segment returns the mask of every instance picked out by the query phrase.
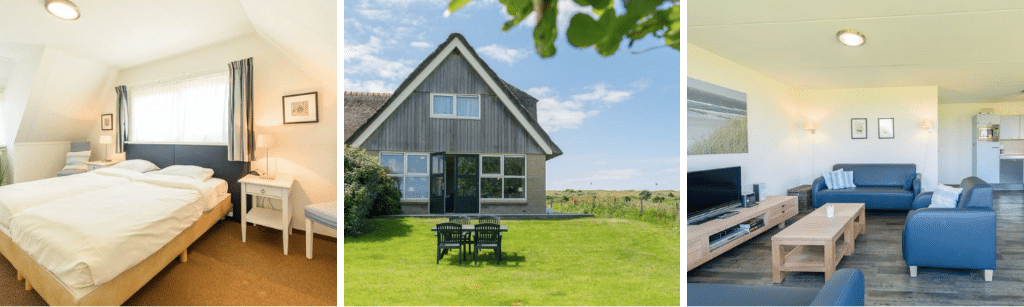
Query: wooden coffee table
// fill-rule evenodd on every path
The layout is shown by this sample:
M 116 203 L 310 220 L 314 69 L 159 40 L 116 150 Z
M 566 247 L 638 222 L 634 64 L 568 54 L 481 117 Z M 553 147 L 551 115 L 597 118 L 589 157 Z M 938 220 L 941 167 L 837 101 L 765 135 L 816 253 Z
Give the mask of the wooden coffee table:
M 823 205 L 772 237 L 772 277 L 775 284 L 783 281 L 785 272 L 790 271 L 813 272 L 824 272 L 826 282 L 835 271 L 837 265 L 844 256 L 852 254 L 854 250 L 855 238 L 866 231 L 864 203 L 835 203 Z M 826 209 L 827 205 L 833 205 L 835 209 L 834 216 L 830 218 L 826 216 Z M 788 251 L 783 257 L 783 251 Z

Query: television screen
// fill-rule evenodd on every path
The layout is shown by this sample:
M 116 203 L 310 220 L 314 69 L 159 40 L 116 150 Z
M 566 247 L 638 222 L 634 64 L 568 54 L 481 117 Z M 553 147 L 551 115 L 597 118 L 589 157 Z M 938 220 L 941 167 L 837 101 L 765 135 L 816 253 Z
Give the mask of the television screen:
M 688 217 L 700 214 L 725 206 L 738 203 L 742 197 L 741 182 L 741 174 L 740 167 L 733 167 L 700 171 L 688 172 L 687 189 L 687 199 L 688 203 L 687 212 Z

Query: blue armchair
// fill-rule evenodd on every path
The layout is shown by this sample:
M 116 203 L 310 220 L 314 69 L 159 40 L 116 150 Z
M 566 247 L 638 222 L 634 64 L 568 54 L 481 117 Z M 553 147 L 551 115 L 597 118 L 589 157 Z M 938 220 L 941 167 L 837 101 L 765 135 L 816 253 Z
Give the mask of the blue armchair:
M 921 191 L 921 174 L 916 172 L 916 164 L 834 164 L 833 170 L 853 171 L 853 180 L 856 188 L 840 190 L 834 190 L 828 189 L 822 177 L 815 179 L 812 186 L 811 194 L 813 206 L 817 208 L 827 203 L 865 203 L 865 209 L 878 210 L 911 210 L 913 200 Z
M 927 208 L 931 202 L 932 192 L 923 193 L 916 198 L 913 204 L 914 210 L 908 213 L 903 232 L 902 249 L 903 257 L 910 269 L 911 277 L 916 277 L 918 266 L 930 267 L 984 270 L 984 279 L 991 282 L 993 273 L 996 268 L 997 230 L 996 214 L 992 206 L 992 187 L 984 181 L 976 177 L 969 177 L 962 180 L 960 186 L 963 190 L 955 208 Z
M 687 305 L 692 306 L 856 306 L 863 306 L 865 298 L 863 273 L 858 269 L 839 269 L 820 289 L 789 287 L 721 284 L 687 283 Z

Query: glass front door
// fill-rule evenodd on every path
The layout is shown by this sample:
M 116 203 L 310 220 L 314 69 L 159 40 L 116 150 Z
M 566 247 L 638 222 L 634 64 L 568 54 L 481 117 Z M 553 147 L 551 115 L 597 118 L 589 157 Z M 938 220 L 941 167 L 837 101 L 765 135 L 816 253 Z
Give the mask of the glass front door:
M 473 154 L 455 154 L 454 157 L 455 166 L 454 173 L 454 213 L 479 213 L 479 155 Z
M 445 206 L 447 193 L 446 181 L 445 152 L 438 152 L 430 154 L 430 181 L 429 212 L 432 214 L 441 214 L 445 213 Z

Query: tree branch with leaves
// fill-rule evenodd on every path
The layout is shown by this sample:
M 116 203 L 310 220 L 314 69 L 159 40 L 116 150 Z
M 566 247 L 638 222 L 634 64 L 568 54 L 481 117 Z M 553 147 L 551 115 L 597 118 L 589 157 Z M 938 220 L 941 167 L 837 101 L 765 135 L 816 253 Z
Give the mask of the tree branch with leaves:
M 505 11 L 513 17 L 502 25 L 502 31 L 508 31 L 525 19 L 532 13 L 536 13 L 537 21 L 533 35 L 537 54 L 544 58 L 552 56 L 557 52 L 554 43 L 558 35 L 556 24 L 558 13 L 558 1 L 572 1 L 581 6 L 590 6 L 597 19 L 588 14 L 578 13 L 571 18 L 569 26 L 565 33 L 569 43 L 578 48 L 587 48 L 593 46 L 599 54 L 606 57 L 615 54 L 624 38 L 629 40 L 628 47 L 632 47 L 634 43 L 648 36 L 665 40 L 665 46 L 680 50 L 680 0 L 624 0 L 624 12 L 617 12 L 613 0 L 499 0 L 505 7 Z M 447 8 L 448 13 L 454 12 L 474 0 L 451 0 Z

